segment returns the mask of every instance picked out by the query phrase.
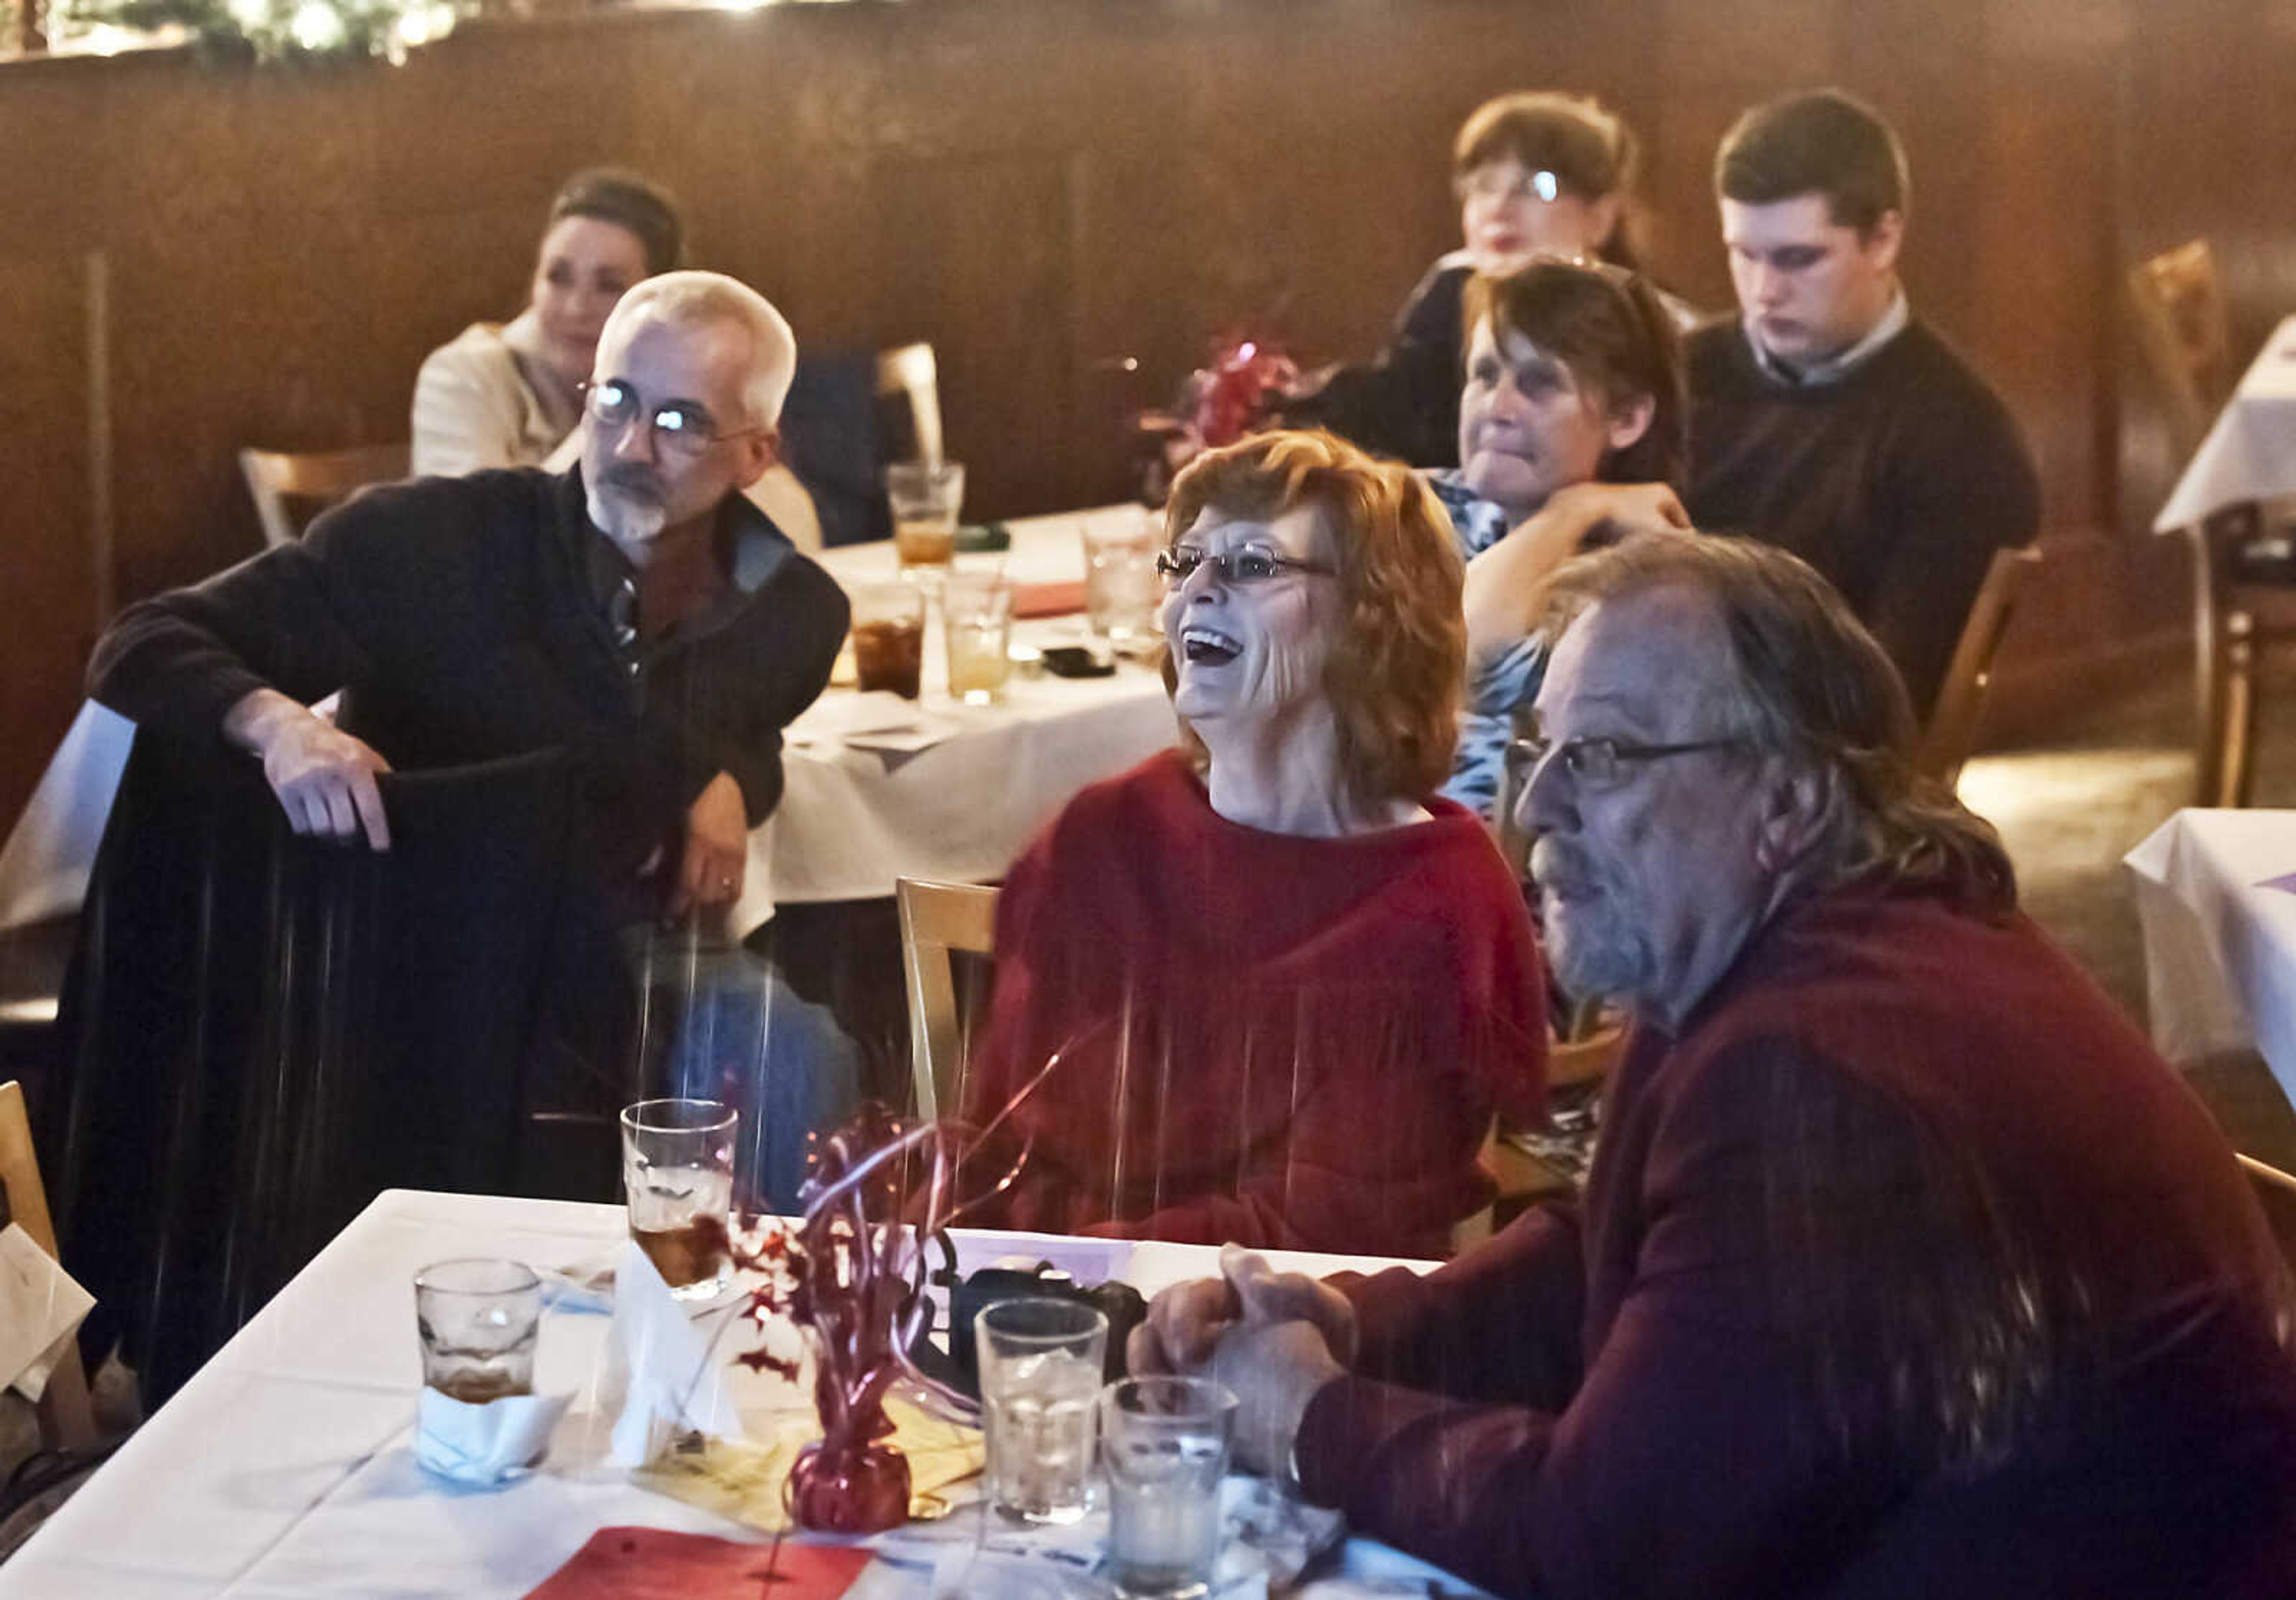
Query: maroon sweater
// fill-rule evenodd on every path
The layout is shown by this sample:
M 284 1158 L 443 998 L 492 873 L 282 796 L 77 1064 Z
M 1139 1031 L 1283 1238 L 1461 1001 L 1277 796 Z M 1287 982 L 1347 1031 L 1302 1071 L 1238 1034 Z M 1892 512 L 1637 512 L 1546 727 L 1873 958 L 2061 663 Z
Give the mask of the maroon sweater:
M 2255 1203 L 2206 1112 L 2109 1002 L 2021 917 L 1988 924 L 1932 898 L 1842 895 L 1800 905 L 1772 924 L 1675 1037 L 1643 1031 L 1615 1079 L 1583 1218 L 1539 1211 L 1427 1280 L 1398 1271 L 1348 1284 L 1365 1335 L 1357 1373 L 1317 1393 L 1297 1449 L 1308 1495 L 1346 1507 L 1356 1526 L 1507 1594 L 1551 1596 L 2284 1596 L 2296 1591 L 2296 1375 L 2284 1344 L 2287 1282 Z
M 1450 801 L 1429 799 L 1430 822 L 1327 840 L 1273 834 L 1222 820 L 1183 756 L 1171 751 L 1078 795 L 1015 866 L 999 902 L 992 1011 L 963 1095 L 968 1119 L 985 1125 L 1055 1052 L 1062 1060 L 1014 1115 L 1000 1153 L 1029 1144 L 1025 1173 L 986 1225 L 1416 1256 L 1445 1253 L 1449 1226 L 1489 1199 L 1476 1156 L 1496 1109 L 1533 1110 L 1542 1089 L 1546 1030 L 1539 960 L 1521 898 L 1478 821 Z

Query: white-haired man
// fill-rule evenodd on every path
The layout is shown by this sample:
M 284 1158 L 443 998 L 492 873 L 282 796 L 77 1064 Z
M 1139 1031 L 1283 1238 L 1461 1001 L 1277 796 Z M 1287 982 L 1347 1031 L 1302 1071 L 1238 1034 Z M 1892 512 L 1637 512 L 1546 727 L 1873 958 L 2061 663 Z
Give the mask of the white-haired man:
M 2015 909 L 2013 874 L 1993 831 L 1910 770 L 1913 719 L 1901 681 L 1839 596 L 1798 559 L 1752 542 L 1647 533 L 1561 570 L 1546 631 L 1557 641 L 1522 757 L 1523 800 L 1554 971 L 1572 992 L 1617 995 L 1635 1013 L 1583 1206 L 1538 1210 L 1439 1271 L 1314 1283 L 1237 1252 L 1224 1277 L 1168 1290 L 1131 1342 L 1134 1366 L 1204 1366 L 1239 1394 L 1238 1448 L 1255 1465 L 1294 1465 L 1308 1498 L 1344 1506 L 1353 1524 L 1509 1596 L 1816 1597 L 2285 1596 L 2296 1567 L 2296 1382 L 2287 1274 L 2221 1134 L 2130 1023 Z
M 579 470 L 558 477 L 524 469 L 414 481 L 366 492 L 317 519 L 306 539 L 124 611 L 96 647 L 89 693 L 146 729 L 190 740 L 219 739 L 255 757 L 294 831 L 388 849 L 390 829 L 374 776 L 395 767 L 449 767 L 562 746 L 603 769 L 589 792 L 611 798 L 618 815 L 603 831 L 633 880 L 645 870 L 667 914 L 734 899 L 741 890 L 747 834 L 780 798 L 780 732 L 824 687 L 848 619 L 842 592 L 739 494 L 775 461 L 778 414 L 795 367 L 795 340 L 779 312 L 748 287 L 718 274 L 678 271 L 645 281 L 624 297 L 602 332 L 587 398 Z M 340 688 L 346 697 L 336 722 L 313 714 L 309 704 Z

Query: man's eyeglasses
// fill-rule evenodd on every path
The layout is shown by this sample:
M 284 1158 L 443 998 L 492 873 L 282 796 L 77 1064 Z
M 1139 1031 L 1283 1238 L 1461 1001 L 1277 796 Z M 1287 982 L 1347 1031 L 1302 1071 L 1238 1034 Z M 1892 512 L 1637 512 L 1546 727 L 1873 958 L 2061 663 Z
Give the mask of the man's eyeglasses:
M 697 456 L 716 443 L 763 431 L 758 428 L 720 429 L 706 409 L 693 401 L 669 399 L 648 408 L 634 387 L 618 379 L 583 384 L 585 406 L 589 414 L 601 424 L 619 431 L 644 416 L 659 444 L 686 457 Z
M 1330 576 L 1335 570 L 1329 565 L 1300 560 L 1255 546 L 1246 546 L 1222 555 L 1187 546 L 1173 546 L 1159 551 L 1154 560 L 1157 571 L 1172 584 L 1181 583 L 1207 564 L 1224 584 L 1233 587 L 1266 583 L 1290 572 Z
M 1628 768 L 1639 764 L 1682 754 L 1737 747 L 1742 741 L 1732 737 L 1672 743 L 1643 743 L 1611 738 L 1579 736 L 1558 742 L 1535 735 L 1512 739 L 1505 750 L 1505 765 L 1518 792 L 1528 785 L 1531 778 L 1551 756 L 1575 783 L 1599 788 L 1617 782 Z

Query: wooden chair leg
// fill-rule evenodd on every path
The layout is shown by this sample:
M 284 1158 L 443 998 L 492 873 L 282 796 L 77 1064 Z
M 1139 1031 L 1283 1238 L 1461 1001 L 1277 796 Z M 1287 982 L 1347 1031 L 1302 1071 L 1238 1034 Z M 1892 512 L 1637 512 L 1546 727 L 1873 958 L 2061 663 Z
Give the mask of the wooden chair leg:
M 35 1409 L 44 1447 L 73 1450 L 89 1450 L 97 1443 L 97 1433 L 86 1378 L 75 1336 L 52 1374 Z
M 2239 808 L 2249 805 L 2256 732 L 2259 646 L 2254 617 L 2245 611 L 2235 611 L 2226 618 L 2226 635 L 2223 742 L 2218 776 L 2220 806 Z
M 2194 581 L 2195 709 L 2194 751 L 2195 762 L 2194 804 L 2202 807 L 2219 806 L 2226 730 L 2226 690 L 2224 621 L 2220 595 L 2219 560 L 2205 525 L 2187 529 L 2193 546 Z

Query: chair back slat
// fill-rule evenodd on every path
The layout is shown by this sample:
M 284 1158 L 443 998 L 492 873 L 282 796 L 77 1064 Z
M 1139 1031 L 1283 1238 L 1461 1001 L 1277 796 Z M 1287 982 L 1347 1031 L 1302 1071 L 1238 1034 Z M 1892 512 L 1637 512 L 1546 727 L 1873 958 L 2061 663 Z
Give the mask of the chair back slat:
M 34 1147 L 20 1085 L 13 1080 L 0 1084 L 0 1188 L 4 1188 L 8 1216 L 53 1259 L 59 1259 L 52 1218 Z M 95 1445 L 96 1434 L 84 1369 L 76 1342 L 68 1342 L 35 1410 L 43 1438 L 51 1448 L 84 1450 Z
M 2138 346 L 2163 390 L 2177 456 L 2185 459 L 2196 448 L 2231 393 L 2236 378 L 2231 362 L 2229 308 L 2212 251 L 2206 239 L 2197 239 L 2140 263 L 2129 271 L 2128 287 Z
M 239 453 L 240 464 L 263 526 L 266 547 L 294 543 L 318 513 L 369 484 L 398 480 L 410 475 L 410 446 L 401 443 L 316 453 L 295 454 L 242 448 Z
M 966 1041 L 958 1013 L 952 952 L 993 955 L 996 890 L 989 887 L 902 878 L 896 884 L 909 1013 L 913 1077 L 918 1117 L 930 1120 L 952 1111 L 960 1104 Z
M 2029 548 L 2007 548 L 1995 551 L 1986 577 L 1964 624 L 1917 752 L 1917 767 L 1952 789 L 1972 751 L 1990 687 L 1996 657 L 2021 601 L 2045 562 L 2041 552 Z
M 886 350 L 878 358 L 878 392 L 881 397 L 905 396 L 910 411 L 917 459 L 936 465 L 944 460 L 944 440 L 935 352 L 931 343 L 917 342 Z

